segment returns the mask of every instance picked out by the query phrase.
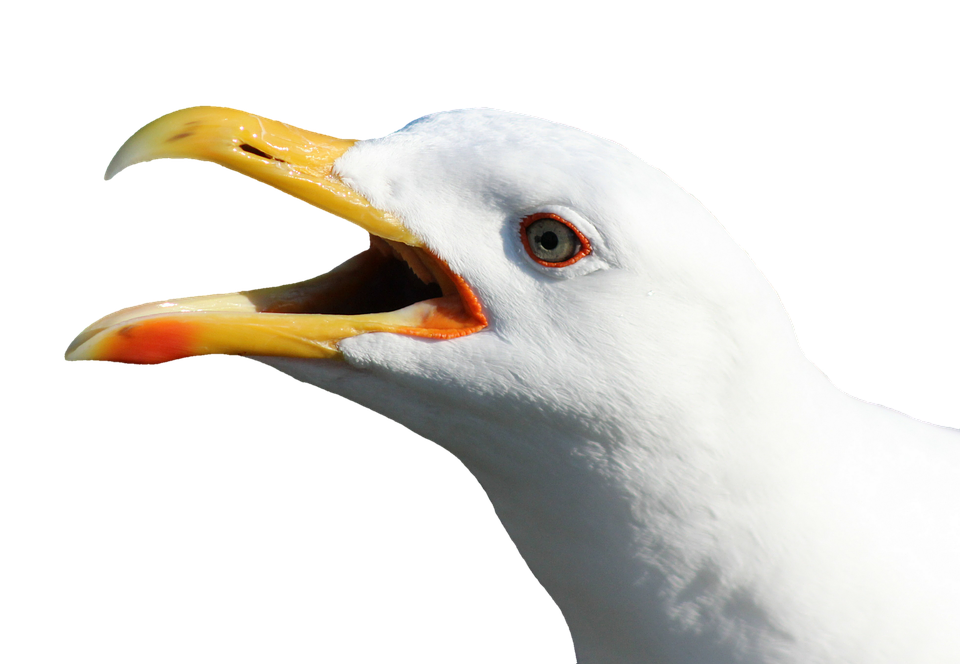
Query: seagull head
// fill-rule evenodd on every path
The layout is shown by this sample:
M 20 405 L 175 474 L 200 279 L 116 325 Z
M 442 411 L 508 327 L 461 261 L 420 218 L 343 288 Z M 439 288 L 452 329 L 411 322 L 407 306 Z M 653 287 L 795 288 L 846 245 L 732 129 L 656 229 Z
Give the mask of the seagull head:
M 688 391 L 727 377 L 738 354 L 739 334 L 778 307 L 776 295 L 698 201 L 619 145 L 560 124 L 490 109 L 453 111 L 426 116 L 381 139 L 358 141 L 336 139 L 230 109 L 202 107 L 172 113 L 144 127 L 127 141 L 108 168 L 107 178 L 135 163 L 168 156 L 210 160 L 277 187 L 355 223 L 371 232 L 371 248 L 329 273 L 304 283 L 239 293 L 171 300 L 123 310 L 92 324 L 71 344 L 67 358 L 152 363 L 211 352 L 253 356 L 311 383 L 341 392 L 420 430 L 423 416 L 384 398 L 384 389 L 419 395 L 438 412 L 470 413 L 495 429 L 508 413 L 526 412 L 529 425 L 563 432 L 610 424 L 612 408 L 658 417 L 669 402 L 684 403 Z
M 731 490 L 754 491 L 757 483 L 728 481 L 767 458 L 742 441 L 761 440 L 760 428 L 790 424 L 774 404 L 789 402 L 781 376 L 803 359 L 774 290 L 698 201 L 619 145 L 570 127 L 486 108 L 428 115 L 381 139 L 359 141 L 337 139 L 230 109 L 199 107 L 164 116 L 132 135 L 109 165 L 107 178 L 136 163 L 164 157 L 208 160 L 260 180 L 360 226 L 370 232 L 370 248 L 326 274 L 302 283 L 250 291 L 169 300 L 118 311 L 89 326 L 69 347 L 66 358 L 155 363 L 212 352 L 248 356 L 376 410 L 449 449 L 476 475 L 530 567 L 562 608 L 580 652 L 636 653 L 659 647 L 677 613 L 664 605 L 698 574 L 708 547 L 738 531 L 727 523 L 722 537 L 710 510 L 733 501 Z M 726 459 L 723 474 L 710 470 L 718 459 Z

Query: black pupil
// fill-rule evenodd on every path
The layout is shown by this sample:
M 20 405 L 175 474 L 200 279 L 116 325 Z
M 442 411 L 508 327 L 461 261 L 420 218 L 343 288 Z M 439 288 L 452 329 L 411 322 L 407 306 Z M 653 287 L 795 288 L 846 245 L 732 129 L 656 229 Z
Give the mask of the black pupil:
M 559 245 L 559 237 L 553 231 L 547 231 L 542 234 L 539 239 L 541 246 L 548 250 L 553 250 Z

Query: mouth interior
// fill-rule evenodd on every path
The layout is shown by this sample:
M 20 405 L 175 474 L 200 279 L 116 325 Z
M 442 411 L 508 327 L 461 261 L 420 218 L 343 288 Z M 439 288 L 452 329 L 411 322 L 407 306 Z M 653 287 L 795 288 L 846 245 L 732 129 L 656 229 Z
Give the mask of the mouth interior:
M 460 293 L 445 266 L 423 250 L 370 235 L 371 247 L 330 272 L 308 281 L 278 289 L 264 289 L 243 293 L 260 313 L 351 315 L 373 314 L 396 311 L 420 302 L 443 299 L 445 304 L 462 308 Z

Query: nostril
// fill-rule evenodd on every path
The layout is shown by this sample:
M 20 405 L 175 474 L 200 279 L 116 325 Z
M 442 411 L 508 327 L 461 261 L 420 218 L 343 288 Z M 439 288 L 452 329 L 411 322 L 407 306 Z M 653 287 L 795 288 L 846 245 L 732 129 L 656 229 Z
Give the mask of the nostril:
M 244 143 L 239 146 L 242 150 L 251 154 L 264 158 L 277 161 L 281 163 L 285 163 L 284 160 L 274 157 L 251 145 Z

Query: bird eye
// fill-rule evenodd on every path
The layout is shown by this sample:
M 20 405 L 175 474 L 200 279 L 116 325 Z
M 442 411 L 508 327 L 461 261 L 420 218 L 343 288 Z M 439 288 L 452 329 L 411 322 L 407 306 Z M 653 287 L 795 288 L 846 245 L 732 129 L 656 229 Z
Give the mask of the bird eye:
M 590 245 L 587 239 L 571 224 L 557 215 L 549 213 L 539 213 L 526 217 L 521 224 L 521 236 L 524 246 L 531 258 L 542 265 L 550 267 L 562 267 L 574 263 L 590 253 Z

